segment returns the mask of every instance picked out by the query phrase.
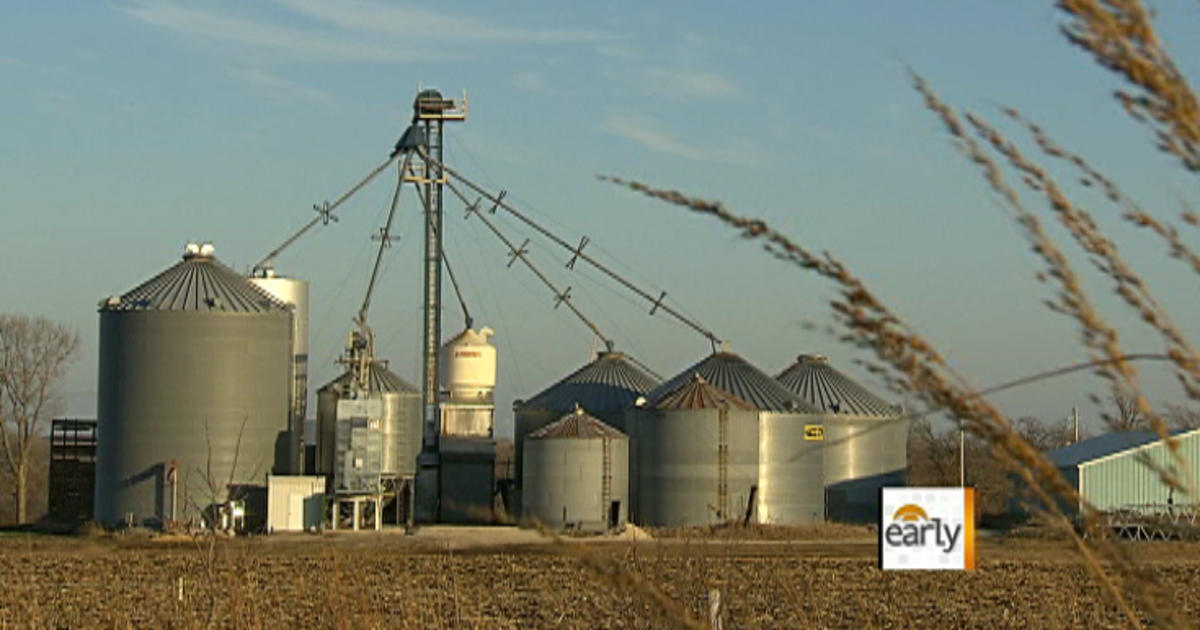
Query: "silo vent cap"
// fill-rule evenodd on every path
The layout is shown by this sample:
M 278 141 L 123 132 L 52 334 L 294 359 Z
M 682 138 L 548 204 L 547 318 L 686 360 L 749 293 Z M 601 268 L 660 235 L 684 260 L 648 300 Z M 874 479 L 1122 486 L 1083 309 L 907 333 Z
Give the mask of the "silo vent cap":
M 212 258 L 215 253 L 215 246 L 211 243 L 198 243 L 192 242 L 186 244 L 183 259 L 187 260 L 195 258 Z

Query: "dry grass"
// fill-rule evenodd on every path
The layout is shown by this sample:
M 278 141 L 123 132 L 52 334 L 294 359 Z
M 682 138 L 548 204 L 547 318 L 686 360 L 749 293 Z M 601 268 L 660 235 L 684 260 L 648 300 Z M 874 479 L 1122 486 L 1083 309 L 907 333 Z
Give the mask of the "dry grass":
M 1138 0 L 1059 0 L 1058 7 L 1070 17 L 1061 29 L 1069 41 L 1091 54 L 1097 63 L 1121 76 L 1134 90 L 1120 89 L 1113 93 L 1130 115 L 1149 126 L 1155 133 L 1160 149 L 1177 157 L 1186 168 L 1192 171 L 1200 171 L 1200 104 L 1186 77 L 1182 74 L 1161 42 L 1153 25 L 1151 11 Z
M 1048 511 L 1047 521 L 1072 541 L 1092 574 L 1131 627 L 1142 627 L 1141 610 L 1163 627 L 1190 627 L 1190 620 L 1173 605 L 1164 585 L 1135 561 L 1125 548 L 1104 536 L 1094 510 L 1086 510 L 1085 537 L 1078 534 L 1058 508 L 1057 498 L 1076 505 L 1080 498 L 1051 465 L 1014 430 L 1007 419 L 952 371 L 935 347 L 909 327 L 837 259 L 825 252 L 819 256 L 796 240 L 777 232 L 763 221 L 736 214 L 719 203 L 606 175 L 601 178 L 644 194 L 713 217 L 750 239 L 762 242 L 770 254 L 832 281 L 839 294 L 829 305 L 841 339 L 872 353 L 877 361 L 864 364 L 896 389 L 917 394 L 933 409 L 945 409 L 975 435 L 985 440 L 999 459 L 1022 477 Z M 913 84 L 965 157 L 977 167 L 1044 267 L 1036 279 L 1055 288 L 1047 307 L 1073 320 L 1080 333 L 1080 341 L 1097 373 L 1108 382 L 1114 396 L 1131 398 L 1156 431 L 1168 438 L 1167 424 L 1143 396 L 1137 369 L 1126 358 L 1119 330 L 1097 307 L 1085 289 L 1082 276 L 1007 178 L 1005 166 L 1046 202 L 1053 214 L 1126 306 L 1159 335 L 1186 395 L 1200 399 L 1200 355 L 1145 281 L 1087 210 L 1073 201 L 1055 179 L 980 116 L 967 113 L 967 125 L 918 74 L 910 72 Z M 1194 93 L 1157 38 L 1148 11 L 1139 2 L 1123 0 L 1062 0 L 1059 5 L 1069 18 L 1062 31 L 1071 42 L 1090 52 L 1100 64 L 1118 73 L 1138 90 L 1116 92 L 1129 112 L 1155 129 L 1160 148 L 1180 158 L 1187 169 L 1200 171 L 1200 111 Z M 1067 160 L 1082 173 L 1084 185 L 1099 184 L 1127 221 L 1150 230 L 1167 242 L 1169 255 L 1188 261 L 1191 270 L 1200 272 L 1200 255 L 1181 238 L 1177 229 L 1153 217 L 1083 158 L 1053 143 L 1046 132 L 1009 108 L 1008 115 L 1026 126 L 1045 155 Z M 1188 469 L 1173 440 L 1168 439 L 1175 465 L 1156 470 L 1164 482 L 1186 492 L 1195 486 L 1178 472 Z M 1197 214 L 1187 208 L 1182 216 L 1185 224 L 1200 224 Z

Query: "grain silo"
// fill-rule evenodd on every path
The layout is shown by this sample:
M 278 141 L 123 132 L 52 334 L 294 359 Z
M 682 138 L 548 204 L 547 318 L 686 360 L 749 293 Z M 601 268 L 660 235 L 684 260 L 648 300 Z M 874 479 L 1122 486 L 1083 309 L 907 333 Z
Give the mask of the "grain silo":
M 304 427 L 307 411 L 308 385 L 308 334 L 309 284 L 304 280 L 277 275 L 274 269 L 268 267 L 250 278 L 251 282 L 285 304 L 291 306 L 293 311 L 292 352 L 292 386 L 290 406 L 291 414 L 289 427 L 291 437 L 289 462 L 291 474 L 301 474 L 305 468 L 304 455 Z
M 769 524 L 817 523 L 825 518 L 822 465 L 823 449 L 820 441 L 822 416 L 818 409 L 798 398 L 777 382 L 734 353 L 719 351 L 690 367 L 648 395 L 651 408 L 668 393 L 677 390 L 698 375 L 710 385 L 749 404 L 757 413 L 757 424 L 753 433 L 757 443 L 754 458 L 757 474 L 754 493 L 740 507 L 743 511 L 751 501 L 752 521 Z M 650 444 L 650 436 L 644 436 L 640 425 L 634 435 L 635 449 L 657 451 L 671 449 L 670 445 Z M 635 502 L 639 511 L 645 505 L 640 496 Z M 638 456 L 638 467 L 647 461 L 647 457 Z M 639 483 L 646 478 L 639 474 Z
M 491 328 L 483 327 L 478 331 L 468 328 L 442 345 L 439 351 L 441 401 L 440 410 L 441 416 L 440 433 L 448 436 L 491 439 L 493 435 L 495 410 L 494 393 L 497 380 L 497 352 L 490 339 L 495 333 Z
M 638 460 L 636 467 L 638 477 L 636 503 L 637 522 L 642 525 L 671 527 L 718 524 L 738 518 L 752 499 L 758 484 L 758 413 L 752 404 L 711 384 L 701 375 L 693 372 L 685 381 L 676 380 L 655 390 L 652 401 L 632 412 Z
M 348 400 L 379 400 L 378 418 L 379 458 L 377 476 L 410 478 L 415 476 L 422 440 L 422 407 L 420 391 L 387 368 L 382 362 L 375 362 L 367 368 L 365 386 L 355 383 L 355 372 L 349 370 L 318 389 L 317 448 L 316 473 L 334 478 L 338 459 L 338 421 L 339 403 Z M 343 416 L 347 415 L 347 406 L 343 404 Z M 330 490 L 339 490 L 334 484 Z M 344 452 L 350 445 L 343 445 Z
M 574 411 L 526 436 L 525 466 L 522 472 L 523 484 L 523 515 L 551 528 L 585 531 L 609 531 L 621 528 L 627 520 L 629 504 L 629 439 L 625 434 L 590 415 L 577 406 Z
M 574 410 L 576 405 L 582 406 L 591 415 L 629 435 L 624 412 L 640 397 L 645 395 L 659 384 L 659 380 L 630 356 L 620 352 L 600 352 L 593 360 L 529 399 L 514 403 L 515 428 L 514 437 L 516 450 L 515 469 L 519 475 L 523 468 L 524 438 L 530 433 L 551 423 Z M 514 503 L 518 506 L 522 504 L 518 487 Z M 631 458 L 636 458 L 636 453 L 631 451 Z M 632 451 L 636 451 L 636 445 L 631 445 Z
M 909 422 L 904 418 L 900 407 L 887 403 L 835 368 L 821 355 L 802 355 L 777 378 L 789 390 L 825 413 L 825 445 L 824 466 L 827 512 L 831 520 L 859 522 L 872 521 L 878 517 L 879 488 L 887 486 L 905 485 L 906 453 Z
M 246 525 L 252 527 L 265 516 L 265 479 L 268 474 L 289 472 L 289 407 L 292 354 L 292 310 L 215 259 L 210 245 L 189 245 L 182 261 L 129 292 L 101 303 L 98 398 L 98 434 L 95 500 L 97 522 L 108 525 L 126 522 L 156 525 L 169 521 L 196 522 L 202 516 L 212 522 L 220 505 L 230 500 L 247 502 Z

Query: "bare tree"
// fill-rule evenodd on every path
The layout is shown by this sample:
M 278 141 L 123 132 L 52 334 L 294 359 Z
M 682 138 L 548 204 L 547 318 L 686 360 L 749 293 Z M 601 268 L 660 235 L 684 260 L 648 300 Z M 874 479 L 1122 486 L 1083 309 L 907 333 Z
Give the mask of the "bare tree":
M 1200 409 L 1194 406 L 1169 404 L 1166 404 L 1166 411 L 1165 415 L 1169 425 L 1172 429 L 1186 431 L 1200 428 Z
M 914 422 L 910 431 L 908 445 L 908 477 L 910 485 L 951 486 L 957 485 L 959 473 L 959 442 L 957 429 L 948 429 L 940 432 L 936 430 L 928 419 L 923 418 Z
M 1114 432 L 1124 432 L 1146 430 L 1150 428 L 1149 423 L 1139 407 L 1137 399 L 1133 396 L 1121 393 L 1114 393 L 1109 397 L 1112 404 L 1111 413 L 1105 412 L 1103 416 L 1110 429 Z
M 0 442 L 14 481 L 13 487 L 18 525 L 28 521 L 27 489 L 33 464 L 34 446 L 43 432 L 46 419 L 60 402 L 58 384 L 77 352 L 79 340 L 77 332 L 43 317 L 0 314 Z
M 1014 427 L 1019 434 L 1032 446 L 1041 451 L 1048 451 L 1071 445 L 1074 441 L 1074 425 L 1070 419 L 1062 418 L 1056 421 L 1047 421 L 1034 417 L 1025 416 L 1018 419 Z M 1081 435 L 1081 439 L 1086 436 Z

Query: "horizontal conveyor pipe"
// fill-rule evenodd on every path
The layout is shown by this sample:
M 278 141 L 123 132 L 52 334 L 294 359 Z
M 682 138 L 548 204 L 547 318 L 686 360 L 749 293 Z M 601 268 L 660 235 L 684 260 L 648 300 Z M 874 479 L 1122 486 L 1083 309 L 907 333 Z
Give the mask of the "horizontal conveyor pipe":
M 651 314 L 658 310 L 662 310 L 680 322 L 709 340 L 715 350 L 723 341 L 711 331 L 664 302 L 666 293 L 656 297 L 635 285 L 586 253 L 582 251 L 582 247 L 575 246 L 549 231 L 506 202 L 502 196 L 493 195 L 448 165 L 441 164 L 443 171 L 491 202 L 497 207 L 502 208 L 533 229 L 561 247 L 571 252 L 572 256 L 583 260 L 627 289 L 651 303 Z M 422 157 L 428 160 L 432 160 L 423 150 Z M 475 214 L 482 216 L 476 209 Z M 456 193 L 461 198 L 462 194 Z
M 322 222 L 328 223 L 331 219 L 336 220 L 332 212 L 382 172 L 394 161 L 396 156 L 392 155 L 363 179 L 356 183 L 353 187 L 332 203 L 314 207 L 318 214 L 298 231 L 269 253 L 252 268 L 256 271 L 267 268 L 279 254 L 299 239 L 312 228 Z
M 479 217 L 494 235 L 505 244 L 514 260 L 518 259 L 525 264 L 554 295 L 556 304 L 565 304 L 577 318 L 589 328 L 595 336 L 603 342 L 610 351 L 614 346 L 614 342 L 603 334 L 593 322 L 588 318 L 574 305 L 569 294 L 569 288 L 565 291 L 560 291 L 528 258 L 524 246 L 518 247 L 503 234 L 483 213 L 479 211 L 477 203 L 471 203 L 456 186 L 447 181 L 447 186 L 451 191 L 466 207 L 468 213 Z

